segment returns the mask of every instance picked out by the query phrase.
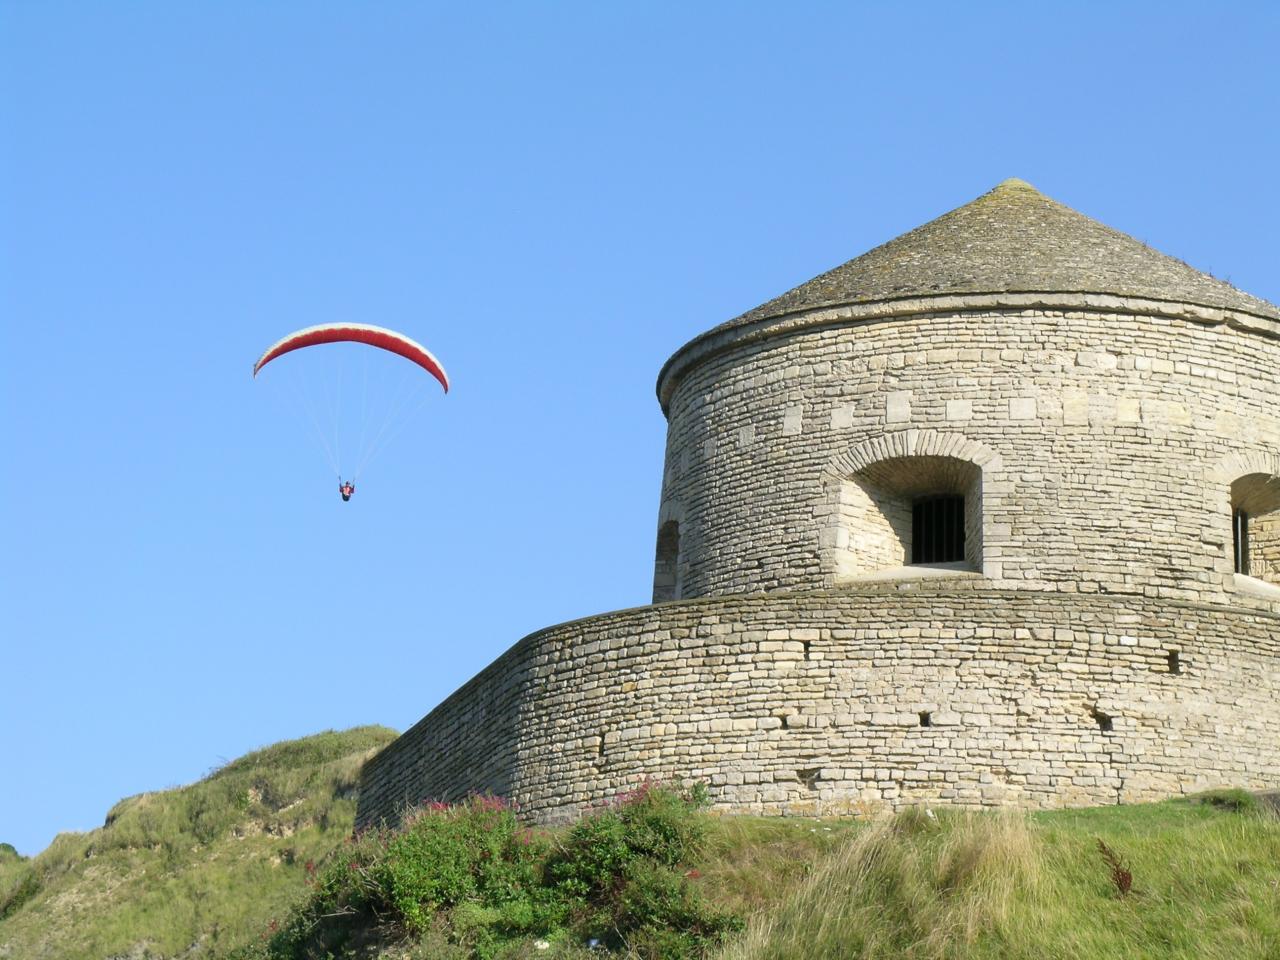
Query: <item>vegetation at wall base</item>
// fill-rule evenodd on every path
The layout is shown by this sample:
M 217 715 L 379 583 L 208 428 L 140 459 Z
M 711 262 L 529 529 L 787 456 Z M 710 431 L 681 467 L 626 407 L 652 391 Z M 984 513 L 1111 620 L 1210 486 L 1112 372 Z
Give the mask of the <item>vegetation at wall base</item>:
M 400 960 L 571 960 L 610 957 L 644 960 L 845 960 L 849 958 L 907 958 L 913 960 L 1081 957 L 1183 960 L 1280 957 L 1280 821 L 1245 791 L 1219 791 L 1180 801 L 1038 813 L 910 809 L 880 821 L 784 819 L 707 815 L 672 791 L 653 788 L 561 831 L 522 833 L 513 814 L 498 801 L 474 799 L 456 808 L 432 807 L 415 815 L 406 835 L 366 835 L 330 867 L 308 903 L 272 938 L 240 957 L 303 960 L 337 957 L 382 957 Z
M 489 959 L 538 953 L 548 957 L 576 956 L 584 952 L 624 953 L 647 960 L 692 960 L 703 956 L 744 925 L 736 915 L 713 908 L 693 881 L 711 819 L 700 812 L 702 792 L 646 785 L 561 831 L 536 831 L 520 825 L 514 810 L 500 798 L 474 797 L 458 805 L 428 804 L 413 812 L 399 832 L 370 831 L 341 850 L 313 880 L 313 896 L 281 924 L 274 924 L 264 944 L 240 952 L 236 957 L 299 960 L 346 955 L 368 955 L 375 942 L 381 948 L 432 946 L 430 955 Z
M 99 830 L 63 836 L 31 859 L 0 843 L 0 960 L 281 960 L 846 960 L 875 957 L 914 960 L 1075 960 L 1276 960 L 1280 952 L 1280 798 L 1228 789 L 1163 803 L 1038 812 L 912 809 L 878 820 L 717 816 L 702 809 L 700 791 L 647 786 L 566 827 L 530 830 L 504 801 L 479 797 L 455 806 L 428 804 L 410 816 L 405 829 L 351 836 L 359 770 L 364 758 L 394 736 L 382 728 L 363 728 L 275 745 L 232 762 L 193 786 L 122 800 Z

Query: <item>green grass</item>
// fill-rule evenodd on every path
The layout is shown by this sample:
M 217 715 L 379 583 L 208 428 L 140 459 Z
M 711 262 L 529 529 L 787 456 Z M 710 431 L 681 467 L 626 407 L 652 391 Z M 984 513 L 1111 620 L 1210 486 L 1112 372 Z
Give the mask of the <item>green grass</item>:
M 843 842 L 853 833 L 864 828 L 864 824 L 850 819 L 819 821 L 809 819 L 743 816 L 709 817 L 706 845 L 707 855 L 698 866 L 699 884 L 723 909 L 745 916 L 775 906 L 784 892 L 800 883 Z
M 1114 958 L 1118 960 L 1201 960 L 1280 957 L 1280 823 L 1247 795 L 1230 792 L 1202 800 L 1033 814 L 910 812 L 852 833 L 783 898 L 755 913 L 746 936 L 723 952 L 721 960 L 849 960 L 862 957 L 929 958 Z M 1099 847 L 1100 839 L 1132 875 L 1132 889 L 1122 894 Z
M 78 960 L 149 950 L 154 956 L 173 956 L 193 948 L 206 955 L 221 954 L 257 935 L 270 917 L 287 909 L 305 889 L 308 861 L 321 861 L 343 842 L 352 830 L 359 768 L 366 756 L 395 737 L 392 730 L 366 726 L 341 733 L 328 732 L 266 748 L 236 760 L 192 786 L 128 798 L 113 806 L 100 830 L 59 835 L 46 851 L 26 861 L 0 856 L 0 956 Z
M 270 954 L 321 960 L 328 954 L 362 960 L 603 960 L 854 960 L 865 957 L 917 960 L 1075 960 L 1280 960 L 1280 815 L 1244 791 L 1222 791 L 1166 803 L 1033 813 L 912 810 L 883 821 L 784 819 L 712 815 L 661 808 L 624 823 L 617 818 L 530 834 L 492 811 L 461 832 L 441 823 L 415 840 L 375 833 L 350 843 L 359 770 L 364 758 L 394 737 L 390 730 L 369 727 L 278 744 L 236 760 L 189 787 L 123 799 L 98 831 L 61 835 L 37 857 L 25 858 L 0 843 L 0 960 L 86 960 L 120 956 L 197 959 Z M 271 919 L 277 932 L 302 919 L 294 951 L 271 951 Z M 307 938 L 326 914 L 348 910 L 331 942 Z M 453 875 L 443 874 L 422 857 L 463 848 L 479 856 L 447 859 Z M 719 946 L 721 917 L 745 917 L 746 929 Z M 596 935 L 607 949 L 587 950 L 586 937 Z

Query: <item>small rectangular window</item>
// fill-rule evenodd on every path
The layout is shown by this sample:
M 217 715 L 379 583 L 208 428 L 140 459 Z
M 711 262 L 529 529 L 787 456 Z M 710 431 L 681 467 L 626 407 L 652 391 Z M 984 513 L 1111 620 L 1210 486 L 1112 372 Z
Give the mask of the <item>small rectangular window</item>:
M 1110 733 L 1114 731 L 1114 724 L 1113 717 L 1101 711 L 1095 706 L 1091 712 L 1093 718 L 1097 724 L 1100 731 L 1104 733 Z
M 1238 509 L 1233 512 L 1233 543 L 1234 569 L 1237 574 L 1250 575 L 1249 550 L 1249 515 L 1246 511 Z
M 921 564 L 955 562 L 964 560 L 965 538 L 965 500 L 963 496 L 940 496 L 916 500 L 912 506 L 912 543 L 911 564 Z

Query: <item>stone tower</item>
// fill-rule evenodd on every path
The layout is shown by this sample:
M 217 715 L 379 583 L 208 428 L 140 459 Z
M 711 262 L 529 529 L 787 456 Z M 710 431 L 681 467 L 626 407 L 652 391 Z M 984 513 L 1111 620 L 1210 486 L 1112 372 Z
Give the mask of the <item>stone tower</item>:
M 1022 181 L 1013 181 L 696 338 L 676 352 L 660 372 L 657 395 L 670 422 L 657 532 L 653 606 L 556 626 L 523 639 L 367 765 L 358 823 L 394 820 L 404 804 L 486 790 L 513 797 L 536 818 L 554 821 L 643 778 L 702 779 L 720 808 L 775 813 L 870 809 L 918 802 L 1052 806 L 1157 798 L 1214 785 L 1280 786 L 1280 388 L 1280 310 L 1046 198 Z

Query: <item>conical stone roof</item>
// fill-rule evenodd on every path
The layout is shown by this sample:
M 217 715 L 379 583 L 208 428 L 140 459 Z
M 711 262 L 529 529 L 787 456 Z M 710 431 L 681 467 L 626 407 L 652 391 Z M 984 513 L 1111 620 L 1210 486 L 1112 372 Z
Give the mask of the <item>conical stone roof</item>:
M 1245 293 L 1048 198 L 1024 181 L 1011 178 L 973 201 L 821 275 L 721 326 L 727 327 L 819 307 L 944 295 L 996 293 L 1096 293 L 1229 309 L 1280 320 L 1280 307 Z

